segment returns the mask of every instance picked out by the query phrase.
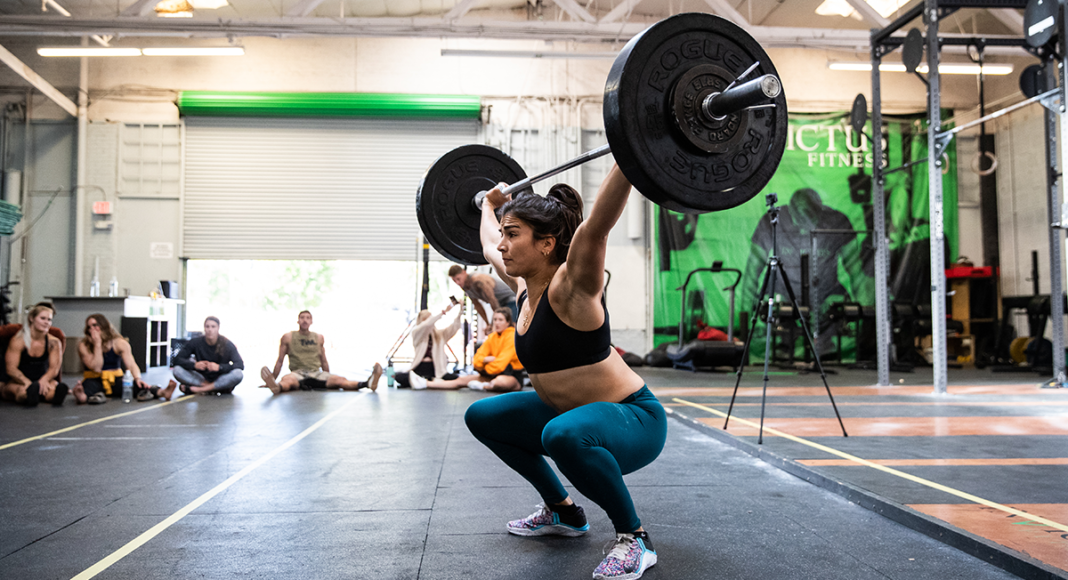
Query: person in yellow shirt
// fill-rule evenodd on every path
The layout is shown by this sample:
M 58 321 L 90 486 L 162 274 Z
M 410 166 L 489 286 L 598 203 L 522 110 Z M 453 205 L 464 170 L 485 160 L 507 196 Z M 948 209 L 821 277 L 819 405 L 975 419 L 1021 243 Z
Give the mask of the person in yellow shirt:
M 478 349 L 473 360 L 473 366 L 477 373 L 450 380 L 428 380 L 414 373 L 408 374 L 412 389 L 458 389 L 466 386 L 472 389 L 498 392 L 521 391 L 525 373 L 515 351 L 515 330 L 510 307 L 500 307 L 495 310 L 492 319 L 492 332 Z

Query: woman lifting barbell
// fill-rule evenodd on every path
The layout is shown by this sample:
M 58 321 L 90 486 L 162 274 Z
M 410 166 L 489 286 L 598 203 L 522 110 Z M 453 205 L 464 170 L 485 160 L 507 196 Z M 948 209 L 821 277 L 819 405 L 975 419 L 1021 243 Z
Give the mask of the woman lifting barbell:
M 602 184 L 589 216 L 583 223 L 581 198 L 573 188 L 558 183 L 545 198 L 528 193 L 509 200 L 501 194 L 502 184 L 488 193 L 482 206 L 480 235 L 485 257 L 518 295 L 520 311 L 515 343 L 519 358 L 528 372 L 535 391 L 510 393 L 475 402 L 464 416 L 471 433 L 534 486 L 544 501 L 533 515 L 507 523 L 508 532 L 523 536 L 557 535 L 581 536 L 589 529 L 582 507 L 574 503 L 543 456 L 550 456 L 575 488 L 606 511 L 617 532 L 610 551 L 594 572 L 593 579 L 639 578 L 658 558 L 639 519 L 622 476 L 650 464 L 660 453 L 667 437 L 666 414 L 657 399 L 610 345 L 609 319 L 603 291 L 604 262 L 609 232 L 622 214 L 632 185 L 614 165 Z

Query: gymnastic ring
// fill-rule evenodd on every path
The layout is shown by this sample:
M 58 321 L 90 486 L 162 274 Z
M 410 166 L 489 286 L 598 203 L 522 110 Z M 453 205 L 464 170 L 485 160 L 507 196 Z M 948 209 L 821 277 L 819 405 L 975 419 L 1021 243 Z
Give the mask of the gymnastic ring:
M 998 168 L 998 159 L 996 155 L 989 151 L 984 151 L 978 153 L 973 159 L 971 166 L 971 170 L 979 176 L 987 176 L 992 174 Z M 985 170 L 980 170 L 980 159 L 984 156 L 990 159 L 990 167 Z

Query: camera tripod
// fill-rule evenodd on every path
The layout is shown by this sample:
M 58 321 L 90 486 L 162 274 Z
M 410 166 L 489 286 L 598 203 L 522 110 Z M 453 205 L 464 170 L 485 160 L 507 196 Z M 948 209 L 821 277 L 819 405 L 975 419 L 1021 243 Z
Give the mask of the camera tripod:
M 776 206 L 779 197 L 774 193 L 766 194 L 767 211 L 772 231 L 772 248 L 765 265 L 763 281 L 754 309 L 751 322 L 737 370 L 737 378 L 723 429 L 726 430 L 737 394 L 746 360 L 761 308 L 767 295 L 767 329 L 765 339 L 763 386 L 758 444 L 762 444 L 767 390 L 769 379 L 769 366 L 772 354 L 772 328 L 774 316 L 776 273 L 780 276 L 795 313 L 801 325 L 806 346 L 810 349 L 838 421 L 844 437 L 848 436 L 832 395 L 809 328 L 801 311 L 785 269 L 778 256 L 777 239 L 777 229 L 780 208 Z

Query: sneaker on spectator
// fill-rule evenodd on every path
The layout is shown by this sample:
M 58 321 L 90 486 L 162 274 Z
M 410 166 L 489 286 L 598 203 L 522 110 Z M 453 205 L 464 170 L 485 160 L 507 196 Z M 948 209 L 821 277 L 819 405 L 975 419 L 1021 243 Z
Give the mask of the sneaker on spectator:
M 383 373 L 383 369 L 380 363 L 376 362 L 373 367 L 372 374 L 368 381 L 368 385 L 371 391 L 373 392 L 377 390 L 379 380 Z
M 542 504 L 538 504 L 538 511 L 525 518 L 508 522 L 507 528 L 510 533 L 522 536 L 533 536 L 556 535 L 571 537 L 577 537 L 585 534 L 588 530 L 589 526 L 583 513 L 583 525 L 579 527 L 571 526 L 560 521 L 559 515 L 547 508 Z
M 422 390 L 427 388 L 427 380 L 413 372 L 409 372 L 409 382 L 413 390 Z
M 593 580 L 634 580 L 641 577 L 646 570 L 657 563 L 657 555 L 650 542 L 648 536 L 644 531 L 634 533 L 617 533 L 617 538 L 606 545 L 604 550 L 609 550 L 605 558 L 593 573 Z
M 276 381 L 271 371 L 266 365 L 261 368 L 260 374 L 266 385 L 275 396 L 281 392 L 281 388 Z
M 478 381 L 472 381 L 467 385 L 469 389 L 482 391 L 489 385 L 489 383 Z

